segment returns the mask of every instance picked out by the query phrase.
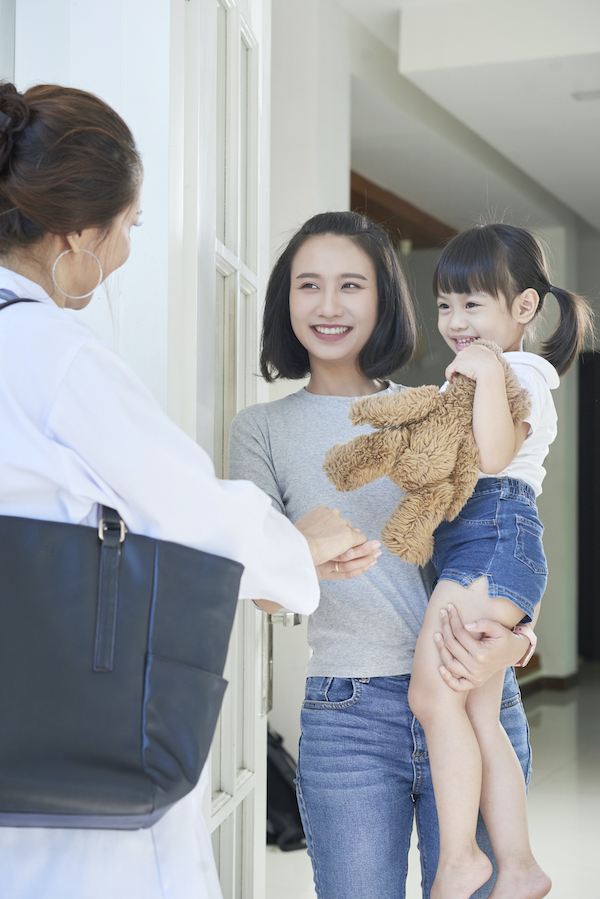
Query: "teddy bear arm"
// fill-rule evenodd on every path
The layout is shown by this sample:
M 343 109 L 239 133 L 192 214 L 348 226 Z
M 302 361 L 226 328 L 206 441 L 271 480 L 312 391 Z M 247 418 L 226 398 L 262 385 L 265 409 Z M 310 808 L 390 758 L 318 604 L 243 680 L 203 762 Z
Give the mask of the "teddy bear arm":
M 393 427 L 419 421 L 430 414 L 439 406 L 440 396 L 438 387 L 426 385 L 418 388 L 408 388 L 399 393 L 379 396 L 365 396 L 353 402 L 350 408 L 349 417 L 354 425 L 368 424 L 377 428 Z
M 380 478 L 389 475 L 395 460 L 395 448 L 389 445 L 389 431 L 377 431 L 370 434 L 361 435 L 346 443 L 335 444 L 326 454 L 323 468 L 329 479 L 339 491 L 348 492 Z

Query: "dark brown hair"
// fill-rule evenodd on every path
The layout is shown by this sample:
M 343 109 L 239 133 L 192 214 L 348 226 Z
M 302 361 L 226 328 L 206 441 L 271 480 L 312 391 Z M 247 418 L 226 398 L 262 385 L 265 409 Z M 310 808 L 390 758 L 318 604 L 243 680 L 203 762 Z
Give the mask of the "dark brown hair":
M 389 237 L 378 225 L 356 212 L 329 212 L 316 215 L 309 219 L 290 240 L 274 266 L 267 288 L 263 321 L 261 353 L 261 374 L 270 383 L 279 378 L 298 379 L 305 377 L 310 371 L 308 352 L 295 335 L 291 325 L 289 304 L 291 267 L 297 251 L 308 238 L 328 234 L 344 236 L 353 240 L 373 262 L 377 277 L 378 317 L 374 331 L 359 354 L 358 367 L 368 378 L 385 379 L 409 362 L 416 348 L 417 332 L 413 303 L 395 250 Z
M 49 233 L 64 235 L 92 227 L 108 230 L 115 217 L 134 202 L 141 182 L 142 168 L 139 154 L 128 126 L 104 101 L 92 94 L 80 90 L 52 85 L 37 85 L 20 94 L 12 83 L 0 82 L 0 209 L 0 255 L 33 245 Z
M 533 234 L 526 229 L 508 224 L 494 223 L 470 228 L 451 239 L 442 252 L 435 270 L 433 282 L 434 295 L 454 293 L 467 294 L 482 292 L 499 299 L 503 295 L 510 310 L 516 297 L 530 287 L 538 293 L 539 301 L 535 316 L 541 311 L 546 294 L 551 291 L 559 305 L 560 319 L 554 334 L 540 346 L 539 355 L 547 359 L 561 375 L 566 373 L 583 347 L 587 335 L 592 333 L 592 313 L 588 303 L 583 297 L 552 285 L 542 246 Z

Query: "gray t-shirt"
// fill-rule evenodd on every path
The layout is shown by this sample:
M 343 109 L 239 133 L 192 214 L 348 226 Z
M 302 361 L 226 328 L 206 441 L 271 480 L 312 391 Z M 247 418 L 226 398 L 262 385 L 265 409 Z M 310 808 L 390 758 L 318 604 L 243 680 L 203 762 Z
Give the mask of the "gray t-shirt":
M 371 431 L 370 426 L 352 427 L 347 414 L 353 398 L 315 395 L 303 389 L 280 400 L 246 408 L 236 416 L 231 429 L 229 459 L 229 478 L 252 480 L 271 497 L 275 506 L 294 522 L 314 507 L 324 504 L 337 509 L 370 539 L 380 538 L 381 529 L 400 499 L 401 491 L 389 479 L 381 479 L 350 493 L 339 493 L 328 481 L 322 467 L 326 451 L 334 444 Z M 356 578 L 336 581 L 322 580 L 320 607 L 309 617 L 308 640 L 313 653 L 307 671 L 308 676 L 367 677 L 402 675 L 411 671 L 416 639 L 422 624 L 428 597 L 426 586 L 431 584 L 431 572 L 405 563 L 382 547 L 383 553 L 374 567 Z M 399 392 L 402 388 L 391 383 L 386 392 Z

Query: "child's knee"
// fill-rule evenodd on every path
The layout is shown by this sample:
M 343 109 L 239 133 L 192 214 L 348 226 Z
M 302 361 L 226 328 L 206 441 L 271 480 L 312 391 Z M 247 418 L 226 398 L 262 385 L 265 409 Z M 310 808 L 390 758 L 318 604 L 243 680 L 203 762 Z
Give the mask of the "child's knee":
M 408 694 L 409 705 L 412 713 L 419 721 L 425 729 L 428 723 L 439 711 L 436 691 L 432 691 L 425 679 L 414 674 L 410 682 Z
M 408 692 L 408 702 L 413 715 L 417 718 L 426 731 L 432 725 L 437 725 L 458 713 L 464 714 L 467 694 L 454 691 L 445 683 L 436 665 L 431 671 L 413 671 Z

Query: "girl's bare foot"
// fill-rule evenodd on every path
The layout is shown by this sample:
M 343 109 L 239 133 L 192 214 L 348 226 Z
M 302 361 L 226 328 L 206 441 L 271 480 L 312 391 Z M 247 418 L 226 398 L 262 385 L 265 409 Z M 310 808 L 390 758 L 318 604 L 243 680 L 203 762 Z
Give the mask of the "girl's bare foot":
M 552 886 L 551 879 L 534 860 L 530 865 L 513 868 L 508 871 L 499 871 L 494 887 L 488 899 L 543 899 L 550 891 Z
M 489 879 L 492 873 L 492 863 L 475 843 L 471 850 L 460 857 L 454 856 L 446 860 L 440 859 L 435 879 L 430 892 L 430 899 L 468 899 L 481 886 Z

